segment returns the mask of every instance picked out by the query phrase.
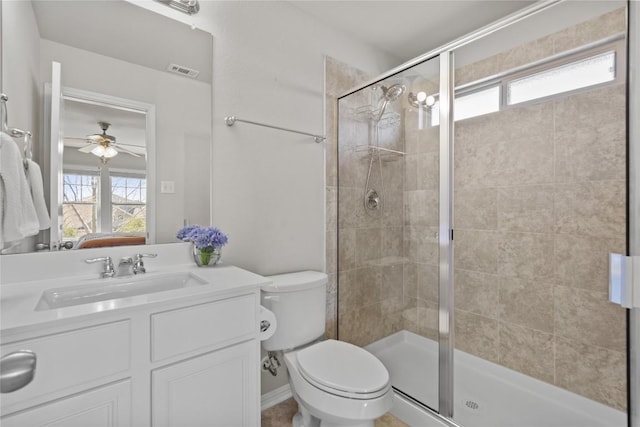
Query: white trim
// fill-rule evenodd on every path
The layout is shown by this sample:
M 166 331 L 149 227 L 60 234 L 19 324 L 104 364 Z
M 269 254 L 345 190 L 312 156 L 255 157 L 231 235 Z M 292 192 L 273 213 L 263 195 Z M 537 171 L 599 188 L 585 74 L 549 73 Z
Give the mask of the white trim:
M 266 393 L 261 396 L 261 410 L 263 411 L 276 405 L 292 397 L 292 392 L 288 383 L 284 385 L 271 391 Z
M 49 163 L 50 188 L 49 197 L 51 223 L 49 244 L 51 249 L 57 249 L 63 235 L 62 226 L 62 198 L 63 192 L 62 159 L 64 147 L 63 141 L 61 116 L 63 112 L 61 77 L 61 64 L 57 62 L 52 61 L 51 83 L 45 91 L 50 93 L 50 103 L 48 107 L 49 116 L 48 137 Z

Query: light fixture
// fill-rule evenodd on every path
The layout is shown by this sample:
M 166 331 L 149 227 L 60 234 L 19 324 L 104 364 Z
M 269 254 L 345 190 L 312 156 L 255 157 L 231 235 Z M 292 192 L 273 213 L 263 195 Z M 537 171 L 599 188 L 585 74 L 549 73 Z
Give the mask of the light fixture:
M 104 152 L 103 157 L 107 158 L 111 158 L 117 155 L 118 153 L 118 151 L 113 148 L 114 147 L 108 146 L 105 149 L 105 154 Z
M 95 155 L 95 156 L 102 157 L 104 154 L 106 150 L 105 149 L 102 145 L 97 145 L 96 147 L 91 150 L 91 153 Z
M 421 91 L 415 94 L 410 92 L 408 96 L 408 100 L 410 105 L 416 108 L 421 107 L 425 107 L 429 108 L 433 106 L 436 102 L 435 97 L 431 95 L 427 95 L 425 91 Z
M 167 5 L 184 13 L 191 15 L 198 13 L 200 8 L 198 0 L 154 0 Z
M 91 153 L 98 157 L 111 158 L 117 155 L 118 153 L 119 152 L 112 147 L 107 145 L 106 147 L 102 145 L 98 145 L 93 149 L 92 148 Z

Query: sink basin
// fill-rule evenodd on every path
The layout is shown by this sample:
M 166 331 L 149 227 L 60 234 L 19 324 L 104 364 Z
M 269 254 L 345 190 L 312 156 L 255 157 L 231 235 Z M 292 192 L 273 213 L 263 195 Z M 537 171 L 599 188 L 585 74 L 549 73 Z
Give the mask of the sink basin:
M 173 273 L 150 277 L 140 276 L 93 280 L 80 285 L 46 290 L 42 295 L 35 309 L 37 311 L 55 309 L 103 301 L 135 296 L 204 285 L 209 282 L 191 273 Z

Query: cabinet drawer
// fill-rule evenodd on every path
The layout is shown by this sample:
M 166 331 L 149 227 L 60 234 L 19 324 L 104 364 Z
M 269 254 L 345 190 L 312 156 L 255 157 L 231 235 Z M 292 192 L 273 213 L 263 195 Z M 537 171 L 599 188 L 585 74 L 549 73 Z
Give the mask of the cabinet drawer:
M 107 427 L 127 427 L 131 425 L 131 386 L 129 381 L 124 381 L 120 383 L 110 385 L 82 393 L 12 415 L 2 418 L 2 427 L 60 426 Z
M 34 380 L 23 388 L 2 396 L 2 415 L 36 404 L 113 380 L 115 375 L 126 372 L 130 366 L 130 321 L 120 321 L 112 323 L 105 324 L 3 345 L 2 356 L 18 350 L 29 350 L 35 353 L 37 358 Z
M 151 355 L 152 361 L 158 361 L 174 356 L 198 350 L 206 350 L 240 341 L 255 333 L 258 327 L 256 321 L 256 296 L 252 294 L 239 297 L 173 310 L 152 315 L 151 320 L 152 337 L 151 346 Z

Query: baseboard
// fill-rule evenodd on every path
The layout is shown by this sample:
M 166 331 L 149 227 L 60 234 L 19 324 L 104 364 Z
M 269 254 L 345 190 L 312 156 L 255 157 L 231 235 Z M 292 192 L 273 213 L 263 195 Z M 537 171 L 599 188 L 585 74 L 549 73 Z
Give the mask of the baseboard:
M 288 399 L 292 396 L 291 390 L 289 384 L 286 384 L 262 395 L 261 398 L 261 410 L 264 410 L 276 405 Z

